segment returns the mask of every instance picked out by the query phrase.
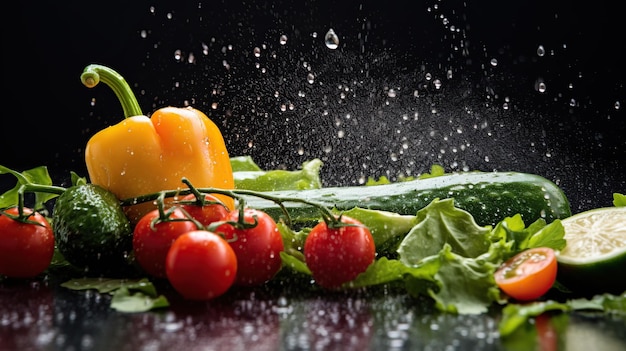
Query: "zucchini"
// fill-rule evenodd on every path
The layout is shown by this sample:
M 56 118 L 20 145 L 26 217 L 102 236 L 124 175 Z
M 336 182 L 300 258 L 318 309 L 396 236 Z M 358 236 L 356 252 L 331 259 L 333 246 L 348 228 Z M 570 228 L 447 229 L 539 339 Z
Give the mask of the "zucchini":
M 414 215 L 435 199 L 454 198 L 455 206 L 468 211 L 479 225 L 494 225 L 506 218 L 519 213 L 527 225 L 542 217 L 547 223 L 571 216 L 570 204 L 563 191 L 551 181 L 538 175 L 518 172 L 458 172 L 434 177 L 380 185 L 364 186 L 326 187 L 318 189 L 272 191 L 263 193 L 283 199 L 301 199 L 341 211 L 349 210 L 355 207 L 393 212 L 405 215 Z M 309 223 L 319 220 L 320 212 L 316 207 L 297 201 L 285 201 L 283 204 L 294 224 Z M 277 220 L 285 214 L 275 202 L 247 194 L 243 199 L 249 207 L 264 211 Z

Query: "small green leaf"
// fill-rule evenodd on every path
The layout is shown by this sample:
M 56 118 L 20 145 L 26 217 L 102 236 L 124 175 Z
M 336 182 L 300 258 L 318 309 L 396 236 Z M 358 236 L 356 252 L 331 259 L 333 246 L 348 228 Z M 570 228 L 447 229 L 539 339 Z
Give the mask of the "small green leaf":
M 15 187 L 0 195 L 0 208 L 6 208 L 14 206 L 18 204 L 18 191 L 22 185 L 29 184 L 48 185 L 52 185 L 52 180 L 46 166 L 41 166 L 21 172 L 21 173 L 0 165 L 0 174 L 13 174 L 17 179 L 17 183 Z M 45 208 L 43 204 L 59 195 L 56 194 L 41 192 L 35 192 L 35 200 L 32 206 L 37 212 Z
M 537 316 L 547 311 L 562 311 L 566 312 L 571 310 L 571 306 L 566 303 L 561 303 L 549 300 L 551 301 L 539 302 L 533 302 L 526 304 L 509 304 L 502 309 L 502 319 L 499 325 L 499 330 L 501 337 L 506 337 L 510 335 L 521 326 L 528 321 L 529 318 Z
M 126 287 L 122 287 L 114 291 L 111 303 L 111 308 L 121 312 L 131 313 L 144 312 L 155 309 L 168 307 L 169 303 L 164 296 L 155 296 L 150 294 L 146 294 L 140 291 L 133 293 L 132 294 L 130 289 Z
M 613 196 L 613 205 L 617 207 L 626 206 L 626 195 L 624 194 L 618 193 L 614 193 Z
M 301 260 L 283 251 L 284 252 L 280 252 L 280 256 L 282 260 L 284 268 L 285 266 L 297 272 L 303 273 L 311 276 L 311 272 L 307 265 Z

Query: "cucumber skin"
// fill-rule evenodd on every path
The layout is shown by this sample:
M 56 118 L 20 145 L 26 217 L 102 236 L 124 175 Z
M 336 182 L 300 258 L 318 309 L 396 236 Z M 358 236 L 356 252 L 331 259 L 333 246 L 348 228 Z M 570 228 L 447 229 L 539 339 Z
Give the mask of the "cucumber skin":
M 309 190 L 264 192 L 266 194 L 282 198 L 295 198 L 309 201 L 342 211 L 357 207 L 394 212 L 406 215 L 414 215 L 435 199 L 454 198 L 456 207 L 469 211 L 478 225 L 494 225 L 508 217 L 519 214 L 527 225 L 542 217 L 547 223 L 571 216 L 570 204 L 562 189 L 549 180 L 538 175 L 518 172 L 467 172 L 463 173 L 453 173 L 435 177 L 381 185 L 366 186 L 329 187 Z M 297 202 L 289 201 L 283 203 L 293 222 L 310 222 L 320 218 L 320 211 L 313 206 Z M 247 206 L 265 211 L 276 220 L 285 215 L 280 207 L 271 201 L 252 196 L 244 196 Z

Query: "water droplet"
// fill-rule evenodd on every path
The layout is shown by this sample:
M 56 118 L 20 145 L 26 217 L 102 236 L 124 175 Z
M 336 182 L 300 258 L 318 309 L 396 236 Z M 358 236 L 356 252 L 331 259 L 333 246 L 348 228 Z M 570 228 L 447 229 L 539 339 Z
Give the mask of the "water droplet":
M 309 84 L 313 84 L 315 79 L 315 76 L 311 73 L 310 72 L 307 76 L 307 80 Z
M 280 39 L 279 41 L 281 45 L 285 45 L 287 41 L 287 36 L 285 35 L 281 35 Z
M 535 90 L 536 90 L 541 93 L 544 93 L 546 90 L 546 85 L 542 78 L 540 78 L 535 81 Z
M 493 58 L 490 60 L 490 64 L 495 67 L 495 65 L 496 67 L 498 63 L 497 59 Z
M 436 78 L 433 82 L 433 83 L 435 87 L 435 89 L 439 90 L 442 86 L 442 84 L 441 80 L 437 79 Z
M 332 28 L 330 29 L 329 29 L 325 36 L 325 43 L 328 48 L 333 50 L 337 48 L 339 44 L 339 39 L 338 37 Z
M 262 50 L 258 47 L 256 47 L 253 49 L 253 53 L 255 57 L 260 57 L 261 51 Z
M 387 93 L 388 97 L 392 98 L 396 97 L 396 91 L 393 89 L 389 89 L 388 94 Z
M 146 38 L 147 36 L 147 31 L 145 30 L 141 30 L 140 33 L 140 37 L 142 38 Z
M 539 45 L 537 49 L 537 55 L 541 57 L 543 57 L 545 54 L 545 48 L 541 45 Z
M 621 104 L 620 101 L 615 101 L 614 106 L 615 109 L 618 110 L 621 108 Z
M 181 50 L 177 49 L 174 53 L 174 57 L 176 61 L 180 61 L 182 56 Z

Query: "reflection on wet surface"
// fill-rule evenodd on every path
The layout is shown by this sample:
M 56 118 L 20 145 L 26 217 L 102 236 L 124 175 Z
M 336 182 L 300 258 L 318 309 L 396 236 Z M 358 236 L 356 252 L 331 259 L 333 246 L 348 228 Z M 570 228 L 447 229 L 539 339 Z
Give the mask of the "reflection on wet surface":
M 512 337 L 502 340 L 498 332 L 498 312 L 481 315 L 460 315 L 435 313 L 429 301 L 419 300 L 386 288 L 368 292 L 338 292 L 284 291 L 277 286 L 251 290 L 238 290 L 212 302 L 194 303 L 171 297 L 172 307 L 163 310 L 144 313 L 119 313 L 109 308 L 110 297 L 90 291 L 71 291 L 42 282 L 27 283 L 3 282 L 0 287 L 0 350 L 166 350 L 178 349 L 191 350 L 359 350 L 506 350 L 510 349 L 539 350 L 621 350 L 626 344 L 625 319 L 591 314 L 555 314 L 547 321 L 534 320 Z M 553 344 L 557 348 L 546 348 L 546 344 Z

